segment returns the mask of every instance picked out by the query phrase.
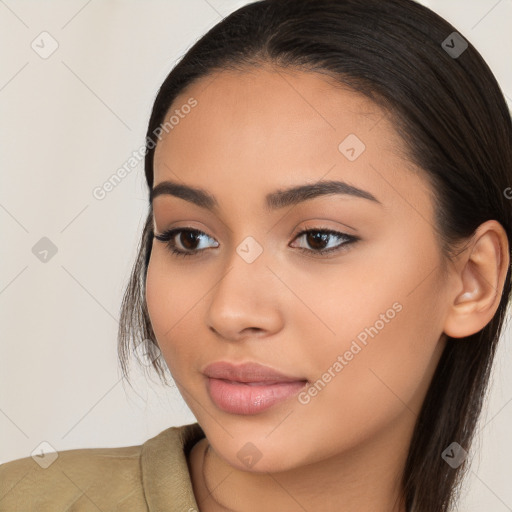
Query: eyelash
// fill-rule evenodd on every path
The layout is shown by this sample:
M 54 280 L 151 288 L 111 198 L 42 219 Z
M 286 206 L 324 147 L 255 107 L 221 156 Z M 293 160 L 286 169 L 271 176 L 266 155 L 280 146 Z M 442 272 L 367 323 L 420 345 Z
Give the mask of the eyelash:
M 358 237 L 344 233 L 326 229 L 317 228 L 313 229 L 304 230 L 297 234 L 294 240 L 306 234 L 315 233 L 320 233 L 334 236 L 340 239 L 345 239 L 345 242 L 333 248 L 317 250 L 313 250 L 301 247 L 296 248 L 303 252 L 312 253 L 316 256 L 322 256 L 328 253 L 336 252 L 347 249 L 348 245 L 358 241 Z M 210 238 L 207 234 L 199 230 L 188 228 L 175 228 L 164 232 L 161 234 L 154 234 L 154 238 L 166 243 L 171 253 L 177 256 L 181 256 L 185 257 L 192 256 L 196 256 L 205 249 L 182 251 L 184 250 L 177 249 L 173 240 L 177 234 L 185 232 L 194 233 L 198 235 L 204 235 Z

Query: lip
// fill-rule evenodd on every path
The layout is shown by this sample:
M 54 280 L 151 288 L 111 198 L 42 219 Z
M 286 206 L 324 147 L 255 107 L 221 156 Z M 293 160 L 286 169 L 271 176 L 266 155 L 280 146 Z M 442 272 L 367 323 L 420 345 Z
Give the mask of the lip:
M 296 395 L 308 382 L 305 378 L 286 375 L 271 368 L 257 363 L 246 363 L 238 365 L 223 361 L 210 364 L 203 370 L 203 374 L 207 377 L 206 386 L 211 399 L 221 410 L 229 413 L 243 415 L 257 414 Z

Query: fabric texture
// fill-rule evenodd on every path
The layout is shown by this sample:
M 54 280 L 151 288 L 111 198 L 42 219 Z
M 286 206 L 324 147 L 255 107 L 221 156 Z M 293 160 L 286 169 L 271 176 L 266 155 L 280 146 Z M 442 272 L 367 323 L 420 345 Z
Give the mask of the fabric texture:
M 58 457 L 45 469 L 31 457 L 21 458 L 0 465 L 0 512 L 164 512 L 195 512 L 199 511 L 193 492 L 192 484 L 186 457 L 193 445 L 205 435 L 198 423 L 168 428 L 141 445 L 111 448 L 86 448 L 60 451 Z

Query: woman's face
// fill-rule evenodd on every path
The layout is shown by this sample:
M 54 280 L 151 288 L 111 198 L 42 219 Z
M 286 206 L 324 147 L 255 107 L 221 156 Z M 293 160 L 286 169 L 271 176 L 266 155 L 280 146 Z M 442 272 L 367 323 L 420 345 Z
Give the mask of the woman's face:
M 174 122 L 158 143 L 154 163 L 154 188 L 165 181 L 200 189 L 216 199 L 213 208 L 165 192 L 153 198 L 155 234 L 171 229 L 196 230 L 173 234 L 171 242 L 176 249 L 188 252 L 188 256 L 174 255 L 166 242 L 154 239 L 147 277 L 146 296 L 152 325 L 162 354 L 183 396 L 216 452 L 233 466 L 260 472 L 284 470 L 364 448 L 391 450 L 402 458 L 418 413 L 444 345 L 443 324 L 448 305 L 448 283 L 441 272 L 441 254 L 434 230 L 434 213 L 428 183 L 416 169 L 399 155 L 403 147 L 390 121 L 377 106 L 352 91 L 331 86 L 322 75 L 262 68 L 248 73 L 223 72 L 196 83 L 173 102 Z M 202 372 L 212 362 L 259 363 L 292 378 L 296 383 L 239 384 L 210 379 Z M 330 194 L 288 194 L 267 203 L 267 195 L 297 187 L 312 186 L 332 181 L 343 182 L 355 189 L 333 187 Z M 323 256 L 318 251 L 334 248 Z

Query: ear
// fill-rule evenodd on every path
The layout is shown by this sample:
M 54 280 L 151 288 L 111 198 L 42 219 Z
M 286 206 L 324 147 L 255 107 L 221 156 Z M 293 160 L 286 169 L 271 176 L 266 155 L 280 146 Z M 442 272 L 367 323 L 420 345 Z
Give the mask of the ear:
M 508 239 L 503 226 L 495 220 L 489 220 L 479 226 L 472 237 L 467 247 L 460 256 L 456 264 L 457 272 L 452 302 L 445 320 L 444 333 L 453 338 L 462 338 L 473 334 L 484 328 L 492 319 L 498 308 L 502 295 L 504 283 L 510 263 L 510 257 Z

